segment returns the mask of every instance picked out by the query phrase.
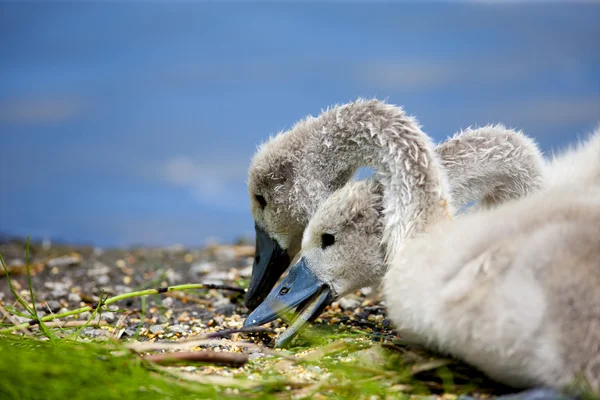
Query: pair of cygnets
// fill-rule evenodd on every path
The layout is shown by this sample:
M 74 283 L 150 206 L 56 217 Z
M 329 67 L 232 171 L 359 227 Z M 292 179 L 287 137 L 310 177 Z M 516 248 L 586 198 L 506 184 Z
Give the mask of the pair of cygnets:
M 583 375 L 597 391 L 600 377 L 600 271 L 600 134 L 547 166 L 534 143 L 519 133 L 497 126 L 465 131 L 435 149 L 430 139 L 402 109 L 376 100 L 358 101 L 324 111 L 319 117 L 306 119 L 260 148 L 251 165 L 249 187 L 257 234 L 257 256 L 246 301 L 250 307 L 258 305 L 299 251 L 301 256 L 286 278 L 248 318 L 245 325 L 264 324 L 286 309 L 299 307 L 302 313 L 282 340 L 289 338 L 303 321 L 316 317 L 330 301 L 358 288 L 374 284 L 383 278 L 384 292 L 389 315 L 402 337 L 465 360 L 499 381 L 516 387 L 545 386 L 561 389 Z M 375 167 L 377 180 L 345 184 L 362 165 Z M 479 200 L 479 209 L 452 221 L 455 208 L 473 200 Z

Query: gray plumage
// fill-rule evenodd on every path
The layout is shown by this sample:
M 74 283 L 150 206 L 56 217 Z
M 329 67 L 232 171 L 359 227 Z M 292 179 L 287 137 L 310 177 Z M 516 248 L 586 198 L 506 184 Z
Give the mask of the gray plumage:
M 395 135 L 395 129 L 406 130 L 405 136 L 410 136 L 410 130 L 422 134 L 415 120 L 405 115 L 401 109 L 375 100 L 359 100 L 353 103 L 334 107 L 325 111 L 317 118 L 309 117 L 297 123 L 291 130 L 280 134 L 260 146 L 251 163 L 248 182 L 252 214 L 257 224 L 279 243 L 292 257 L 300 250 L 301 238 L 307 224 L 318 208 L 335 190 L 343 186 L 360 166 L 372 164 L 373 157 L 368 151 L 363 155 L 361 142 L 376 143 L 386 163 L 403 156 L 406 165 L 415 162 L 409 157 L 404 157 L 401 153 L 415 154 L 416 148 L 406 148 L 408 138 Z M 482 199 L 482 204 L 493 204 L 524 195 L 540 186 L 543 178 L 539 172 L 542 158 L 534 142 L 520 133 L 495 125 L 461 132 L 437 148 L 435 152 L 427 155 L 419 151 L 423 159 L 414 161 L 428 163 L 431 159 L 440 160 L 450 175 L 441 177 L 442 182 L 450 179 L 454 207 L 460 207 L 469 201 Z M 264 196 L 267 205 L 263 208 L 256 199 L 256 195 Z M 408 208 L 413 199 L 409 197 L 402 199 Z M 409 178 L 422 185 L 422 176 Z M 429 147 L 430 142 L 426 135 L 422 137 Z
M 551 188 L 522 200 L 508 203 L 495 209 L 467 215 L 455 221 L 436 224 L 426 235 L 413 239 L 392 263 L 384 279 L 384 295 L 388 308 L 388 314 L 401 335 L 409 339 L 462 359 L 485 372 L 494 379 L 516 387 L 542 385 L 561 389 L 570 384 L 581 374 L 586 377 L 594 390 L 600 390 L 600 192 L 597 187 L 571 186 Z

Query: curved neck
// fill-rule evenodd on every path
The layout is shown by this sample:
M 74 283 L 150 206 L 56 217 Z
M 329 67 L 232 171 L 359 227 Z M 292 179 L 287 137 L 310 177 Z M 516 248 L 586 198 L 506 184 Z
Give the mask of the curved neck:
M 378 177 L 384 188 L 383 200 L 385 221 L 383 239 L 387 249 L 389 258 L 402 247 L 404 240 L 415 234 L 423 231 L 431 224 L 449 216 L 453 212 L 449 208 L 450 194 L 446 176 L 439 162 L 430 138 L 421 131 L 416 120 L 405 114 L 401 108 L 375 100 L 361 100 L 333 108 L 324 112 L 316 119 L 310 121 L 312 127 L 305 132 L 311 136 L 304 151 L 313 155 L 305 166 L 304 171 L 312 171 L 315 175 L 332 174 L 329 170 L 324 171 L 322 163 L 327 158 L 324 153 L 330 152 L 337 169 L 354 171 L 361 166 L 370 166 L 375 169 Z M 304 179 L 308 185 L 313 173 L 306 173 Z M 317 186 L 322 186 L 322 179 Z M 329 164 L 325 163 L 326 170 Z
M 544 184 L 544 159 L 535 142 L 520 132 L 508 129 L 501 125 L 491 125 L 476 129 L 468 129 L 459 133 L 436 148 L 436 152 L 439 156 L 442 164 L 447 172 L 452 192 L 453 207 L 459 208 L 472 201 L 478 201 L 487 206 L 494 205 L 525 196 L 541 188 Z

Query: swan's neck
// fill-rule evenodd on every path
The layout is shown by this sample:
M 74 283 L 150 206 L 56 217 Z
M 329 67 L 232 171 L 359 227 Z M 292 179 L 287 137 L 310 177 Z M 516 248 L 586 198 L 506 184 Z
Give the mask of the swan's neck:
M 383 240 L 386 245 L 388 260 L 400 250 L 407 239 L 418 233 L 425 231 L 428 226 L 451 215 L 449 189 L 445 172 L 441 167 L 430 138 L 422 132 L 416 120 L 405 114 L 401 108 L 374 100 L 369 101 L 359 101 L 327 111 L 322 116 L 325 122 L 320 141 L 326 146 L 337 150 L 336 160 L 349 169 L 367 165 L 374 167 L 379 179 L 384 187 L 383 199 L 385 220 Z

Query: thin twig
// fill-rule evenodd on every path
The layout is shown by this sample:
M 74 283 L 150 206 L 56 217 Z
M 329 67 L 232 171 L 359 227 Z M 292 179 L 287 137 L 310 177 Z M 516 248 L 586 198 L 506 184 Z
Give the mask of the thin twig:
M 107 321 L 103 320 L 97 322 L 81 321 L 54 321 L 46 323 L 46 327 L 56 327 L 61 328 L 72 327 L 89 326 L 93 327 L 110 326 Z
M 234 329 L 230 329 L 207 333 L 202 335 L 199 335 L 193 339 L 189 338 L 182 340 L 191 340 L 223 338 L 229 338 L 230 334 L 241 333 L 269 333 L 273 334 L 276 333 L 272 328 L 260 327 L 246 327 Z
M 249 349 L 254 349 L 268 355 L 278 356 L 293 361 L 297 361 L 297 359 L 291 356 L 291 353 L 284 351 L 276 351 L 261 345 L 250 342 L 239 341 L 238 342 L 227 339 L 203 339 L 189 340 L 189 339 L 165 343 L 152 342 L 134 343 L 128 344 L 127 347 L 132 351 L 139 353 L 143 353 L 158 350 L 181 350 L 204 346 L 221 346 L 226 345 Z
M 209 300 L 197 298 L 192 296 L 188 296 L 184 294 L 180 293 L 166 293 L 165 296 L 167 297 L 171 297 L 182 301 L 196 303 L 194 304 L 207 305 L 212 305 L 212 304 Z
M 190 362 L 202 362 L 225 366 L 240 367 L 249 361 L 249 354 L 239 353 L 218 352 L 205 350 L 203 351 L 181 352 L 172 352 L 168 353 L 152 354 L 144 356 L 142 358 L 153 363 L 161 365 L 186 364 Z

